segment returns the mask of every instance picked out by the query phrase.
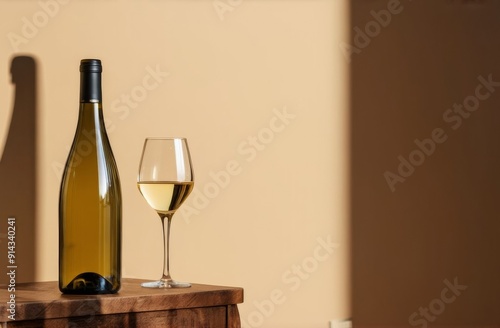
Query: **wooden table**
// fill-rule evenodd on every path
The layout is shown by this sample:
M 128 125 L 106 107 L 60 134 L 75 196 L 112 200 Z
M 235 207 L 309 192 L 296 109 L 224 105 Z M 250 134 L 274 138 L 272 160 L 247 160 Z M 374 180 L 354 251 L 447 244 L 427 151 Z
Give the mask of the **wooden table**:
M 134 279 L 122 279 L 122 286 L 119 293 L 112 295 L 63 295 L 58 291 L 58 282 L 42 282 L 17 284 L 13 293 L 8 291 L 8 286 L 0 286 L 0 327 L 154 327 L 191 328 L 196 327 L 219 328 L 241 328 L 237 304 L 243 303 L 243 288 L 193 284 L 192 288 L 170 289 L 166 290 L 143 288 L 139 285 L 144 280 Z M 9 318 L 9 313 L 11 294 L 15 296 L 15 321 Z

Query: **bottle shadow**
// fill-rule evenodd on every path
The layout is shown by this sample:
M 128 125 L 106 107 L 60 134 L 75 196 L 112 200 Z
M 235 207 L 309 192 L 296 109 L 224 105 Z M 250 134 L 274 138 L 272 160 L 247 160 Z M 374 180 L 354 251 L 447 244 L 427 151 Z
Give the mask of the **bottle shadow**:
M 37 64 L 35 58 L 28 56 L 17 56 L 12 59 L 10 68 L 11 82 L 14 86 L 13 108 L 5 144 L 0 162 L 0 255 L 0 267 L 5 268 L 9 271 L 14 270 L 15 283 L 34 281 L 36 276 L 36 251 L 37 180 L 37 149 L 36 145 L 37 127 Z M 1 274 L 0 283 L 10 283 L 12 276 Z

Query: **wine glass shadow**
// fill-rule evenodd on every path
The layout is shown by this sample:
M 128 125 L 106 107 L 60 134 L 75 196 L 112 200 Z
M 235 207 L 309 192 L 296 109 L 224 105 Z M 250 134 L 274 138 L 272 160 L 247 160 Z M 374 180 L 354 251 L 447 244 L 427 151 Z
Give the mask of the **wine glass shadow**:
M 15 283 L 32 281 L 36 279 L 36 251 L 37 203 L 37 148 L 36 144 L 37 128 L 37 64 L 35 58 L 28 56 L 17 56 L 12 59 L 10 68 L 11 82 L 14 86 L 14 92 L 10 122 L 0 162 L 0 267 L 9 270 L 15 270 Z M 9 283 L 10 277 L 3 273 L 0 277 L 0 283 Z M 8 258 L 9 250 L 14 257 Z M 4 112 L 11 108 L 0 108 Z M 15 217 L 15 221 L 9 219 Z

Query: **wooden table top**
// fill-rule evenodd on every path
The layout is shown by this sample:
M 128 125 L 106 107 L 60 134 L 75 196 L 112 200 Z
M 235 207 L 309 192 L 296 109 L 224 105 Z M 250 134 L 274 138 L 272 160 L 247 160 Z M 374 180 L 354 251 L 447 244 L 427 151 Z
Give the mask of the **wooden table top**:
M 140 283 L 146 280 L 123 278 L 121 289 L 117 294 L 99 295 L 62 295 L 58 288 L 58 282 L 54 281 L 48 282 L 22 283 L 16 285 L 14 293 L 9 292 L 6 285 L 0 286 L 0 322 L 10 321 L 8 311 L 11 294 L 15 294 L 15 317 L 16 321 L 91 315 L 137 312 L 156 311 L 174 309 L 219 306 L 223 305 L 238 304 L 243 302 L 243 289 L 238 287 L 230 287 L 194 284 L 189 288 L 155 289 L 141 287 Z

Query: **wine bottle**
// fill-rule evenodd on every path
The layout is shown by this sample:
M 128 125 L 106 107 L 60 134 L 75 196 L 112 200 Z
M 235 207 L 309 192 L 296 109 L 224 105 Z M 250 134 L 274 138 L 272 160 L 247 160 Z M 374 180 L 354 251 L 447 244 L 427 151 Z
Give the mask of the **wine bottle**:
M 120 180 L 116 164 L 107 135 L 103 118 L 101 78 L 102 70 L 101 61 L 96 59 L 82 59 L 80 66 L 80 101 L 79 114 L 76 132 L 63 174 L 60 191 L 59 208 L 59 289 L 65 294 L 106 294 L 115 293 L 120 289 L 121 269 L 121 236 L 122 206 Z

